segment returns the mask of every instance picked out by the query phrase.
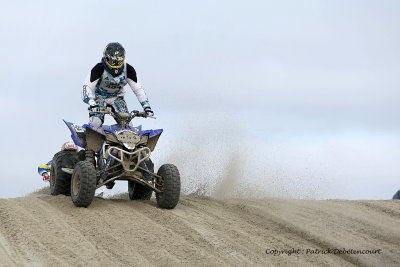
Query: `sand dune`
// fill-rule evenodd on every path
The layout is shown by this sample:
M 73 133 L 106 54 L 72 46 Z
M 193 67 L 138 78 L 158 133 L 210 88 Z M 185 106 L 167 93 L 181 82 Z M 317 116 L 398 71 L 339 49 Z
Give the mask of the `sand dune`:
M 247 266 L 251 265 L 266 266 L 286 265 L 295 266 L 400 266 L 400 200 L 377 201 L 315 200 L 262 199 L 237 199 L 219 200 L 191 195 L 182 197 L 180 202 L 174 210 L 163 210 L 156 207 L 155 201 L 130 201 L 124 194 L 112 199 L 96 198 L 89 208 L 75 208 L 69 196 L 50 196 L 46 188 L 26 197 L 0 200 L 0 266 L 36 265 L 41 266 L 125 266 L 149 265 L 184 266 L 192 265 L 201 266 L 223 265 L 228 266 Z M 361 252 L 374 254 L 356 254 Z

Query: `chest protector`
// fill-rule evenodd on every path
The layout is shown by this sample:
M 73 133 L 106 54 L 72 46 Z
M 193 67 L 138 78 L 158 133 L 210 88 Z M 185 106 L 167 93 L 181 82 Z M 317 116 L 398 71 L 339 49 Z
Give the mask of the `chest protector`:
M 100 95 L 104 98 L 115 97 L 120 93 L 124 92 L 123 88 L 127 83 L 127 73 L 126 62 L 124 65 L 123 71 L 117 76 L 113 77 L 110 73 L 105 70 L 104 70 L 100 80 L 98 82 L 96 86 L 96 95 Z

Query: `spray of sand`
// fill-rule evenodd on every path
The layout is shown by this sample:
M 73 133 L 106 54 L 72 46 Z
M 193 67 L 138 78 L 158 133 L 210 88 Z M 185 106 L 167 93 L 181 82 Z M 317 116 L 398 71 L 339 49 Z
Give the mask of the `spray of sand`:
M 199 118 L 186 120 L 182 123 L 185 127 L 185 131 L 174 135 L 175 139 L 163 147 L 161 145 L 154 157 L 157 170 L 157 163 L 175 163 L 181 172 L 182 194 L 187 195 L 193 194 L 216 198 L 255 198 L 274 197 L 285 198 L 305 198 L 314 199 L 323 198 L 321 185 L 327 184 L 320 170 L 315 171 L 319 166 L 303 157 L 305 151 L 297 150 L 290 145 L 280 146 L 274 143 L 270 145 L 252 140 L 252 134 L 224 116 L 215 116 L 214 121 L 202 122 Z M 299 151 L 298 155 L 294 154 Z

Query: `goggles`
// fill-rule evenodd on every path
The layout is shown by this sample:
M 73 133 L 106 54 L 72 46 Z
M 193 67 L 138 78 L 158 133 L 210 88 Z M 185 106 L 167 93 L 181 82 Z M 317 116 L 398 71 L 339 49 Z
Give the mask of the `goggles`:
M 123 66 L 124 62 L 124 58 L 122 57 L 114 57 L 106 56 L 105 59 L 105 61 L 108 67 L 112 69 L 119 68 L 121 68 Z

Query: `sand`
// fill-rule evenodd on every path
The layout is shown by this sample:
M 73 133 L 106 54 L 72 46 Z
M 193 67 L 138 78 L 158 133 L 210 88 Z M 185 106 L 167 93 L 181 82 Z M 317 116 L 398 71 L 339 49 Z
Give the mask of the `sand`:
M 24 198 L 0 199 L 0 266 L 184 266 L 381 266 L 400 266 L 400 200 L 374 201 L 272 199 L 217 199 L 192 195 L 183 196 L 174 210 L 163 210 L 158 208 L 154 199 L 147 201 L 131 201 L 123 194 L 111 199 L 96 198 L 88 208 L 75 208 L 69 196 L 51 196 L 47 187 Z

